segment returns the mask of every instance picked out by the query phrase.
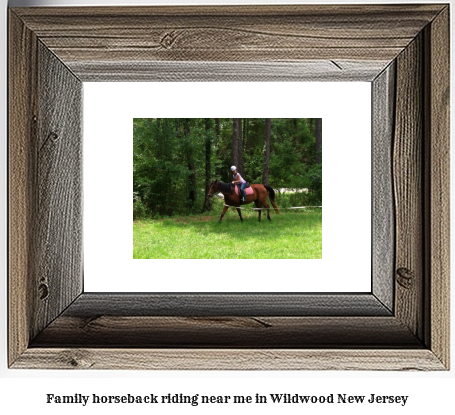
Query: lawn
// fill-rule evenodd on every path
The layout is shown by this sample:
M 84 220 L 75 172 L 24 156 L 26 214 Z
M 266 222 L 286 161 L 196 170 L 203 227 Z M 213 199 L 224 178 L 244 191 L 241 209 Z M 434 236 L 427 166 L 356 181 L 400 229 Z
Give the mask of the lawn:
M 194 216 L 182 218 L 172 218 L 157 220 L 139 220 L 133 222 L 133 259 L 298 259 L 315 259 L 322 258 L 322 209 L 310 209 L 302 211 L 283 211 L 278 215 L 271 211 L 272 221 L 269 222 L 263 213 L 262 222 L 258 222 L 256 212 L 242 213 L 245 222 L 241 222 L 235 210 L 229 209 L 222 222 L 218 223 L 219 216 Z

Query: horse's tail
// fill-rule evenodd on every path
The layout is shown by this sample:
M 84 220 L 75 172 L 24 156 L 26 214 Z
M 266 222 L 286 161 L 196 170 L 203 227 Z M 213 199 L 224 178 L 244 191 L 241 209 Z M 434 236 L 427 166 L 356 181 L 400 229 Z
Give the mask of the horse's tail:
M 268 192 L 271 203 L 277 215 L 278 213 L 279 215 L 279 211 L 277 206 L 275 202 L 275 192 L 273 188 L 267 185 L 264 185 L 264 186 L 267 191 Z

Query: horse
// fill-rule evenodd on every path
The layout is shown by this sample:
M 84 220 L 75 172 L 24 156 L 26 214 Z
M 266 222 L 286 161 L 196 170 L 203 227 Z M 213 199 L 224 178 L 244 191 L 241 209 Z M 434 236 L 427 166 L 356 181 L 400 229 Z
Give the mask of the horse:
M 237 195 L 234 190 L 234 185 L 216 180 L 211 182 L 209 192 L 207 196 L 207 200 L 220 191 L 224 195 L 225 205 L 219 221 L 220 224 L 227 210 L 231 206 L 236 207 L 238 213 L 241 221 L 243 222 L 240 206 L 240 195 Z M 267 217 L 270 222 L 269 206 L 267 203 L 267 194 L 269 196 L 271 203 L 276 213 L 279 214 L 279 210 L 275 202 L 275 192 L 271 186 L 259 184 L 252 184 L 253 194 L 247 195 L 246 198 L 246 202 L 242 202 L 242 204 L 248 204 L 254 202 L 257 208 L 264 206 L 267 210 Z M 261 221 L 261 210 L 258 210 L 258 220 Z

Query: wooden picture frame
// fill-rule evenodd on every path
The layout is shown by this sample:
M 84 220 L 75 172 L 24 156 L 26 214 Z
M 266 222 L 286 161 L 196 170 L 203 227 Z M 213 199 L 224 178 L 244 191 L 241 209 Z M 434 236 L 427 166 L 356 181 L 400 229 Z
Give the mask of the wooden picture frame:
M 449 4 L 445 4 L 381 5 L 137 7 L 15 8 L 9 10 L 9 368 L 92 369 L 148 369 L 449 370 Z M 373 102 L 372 260 L 372 289 L 371 293 L 341 294 L 296 293 L 284 294 L 229 293 L 123 294 L 84 293 L 83 285 L 82 178 L 82 81 L 279 81 L 338 80 L 371 82 Z

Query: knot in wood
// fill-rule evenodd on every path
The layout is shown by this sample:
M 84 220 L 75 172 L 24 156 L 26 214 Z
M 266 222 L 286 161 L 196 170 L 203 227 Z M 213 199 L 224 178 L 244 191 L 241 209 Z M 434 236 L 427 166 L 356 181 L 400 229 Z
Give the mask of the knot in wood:
M 160 41 L 160 45 L 164 48 L 166 49 L 170 49 L 175 42 L 176 38 L 177 40 L 178 35 L 179 34 L 174 31 L 165 34 Z
M 41 282 L 38 287 L 38 294 L 40 299 L 44 301 L 45 300 L 48 298 L 49 294 L 49 288 L 46 282 Z
M 48 137 L 52 142 L 54 142 L 58 141 L 59 137 L 59 135 L 55 132 L 51 132 Z
M 396 280 L 398 284 L 402 287 L 406 289 L 410 289 L 413 285 L 414 279 L 414 274 L 409 269 L 402 267 L 404 268 L 398 268 L 396 272 Z
M 91 368 L 94 364 L 91 357 L 88 352 L 86 352 L 79 350 L 73 350 L 69 351 L 65 351 L 61 354 L 60 359 L 64 363 L 65 367 L 81 369 L 87 369 Z

